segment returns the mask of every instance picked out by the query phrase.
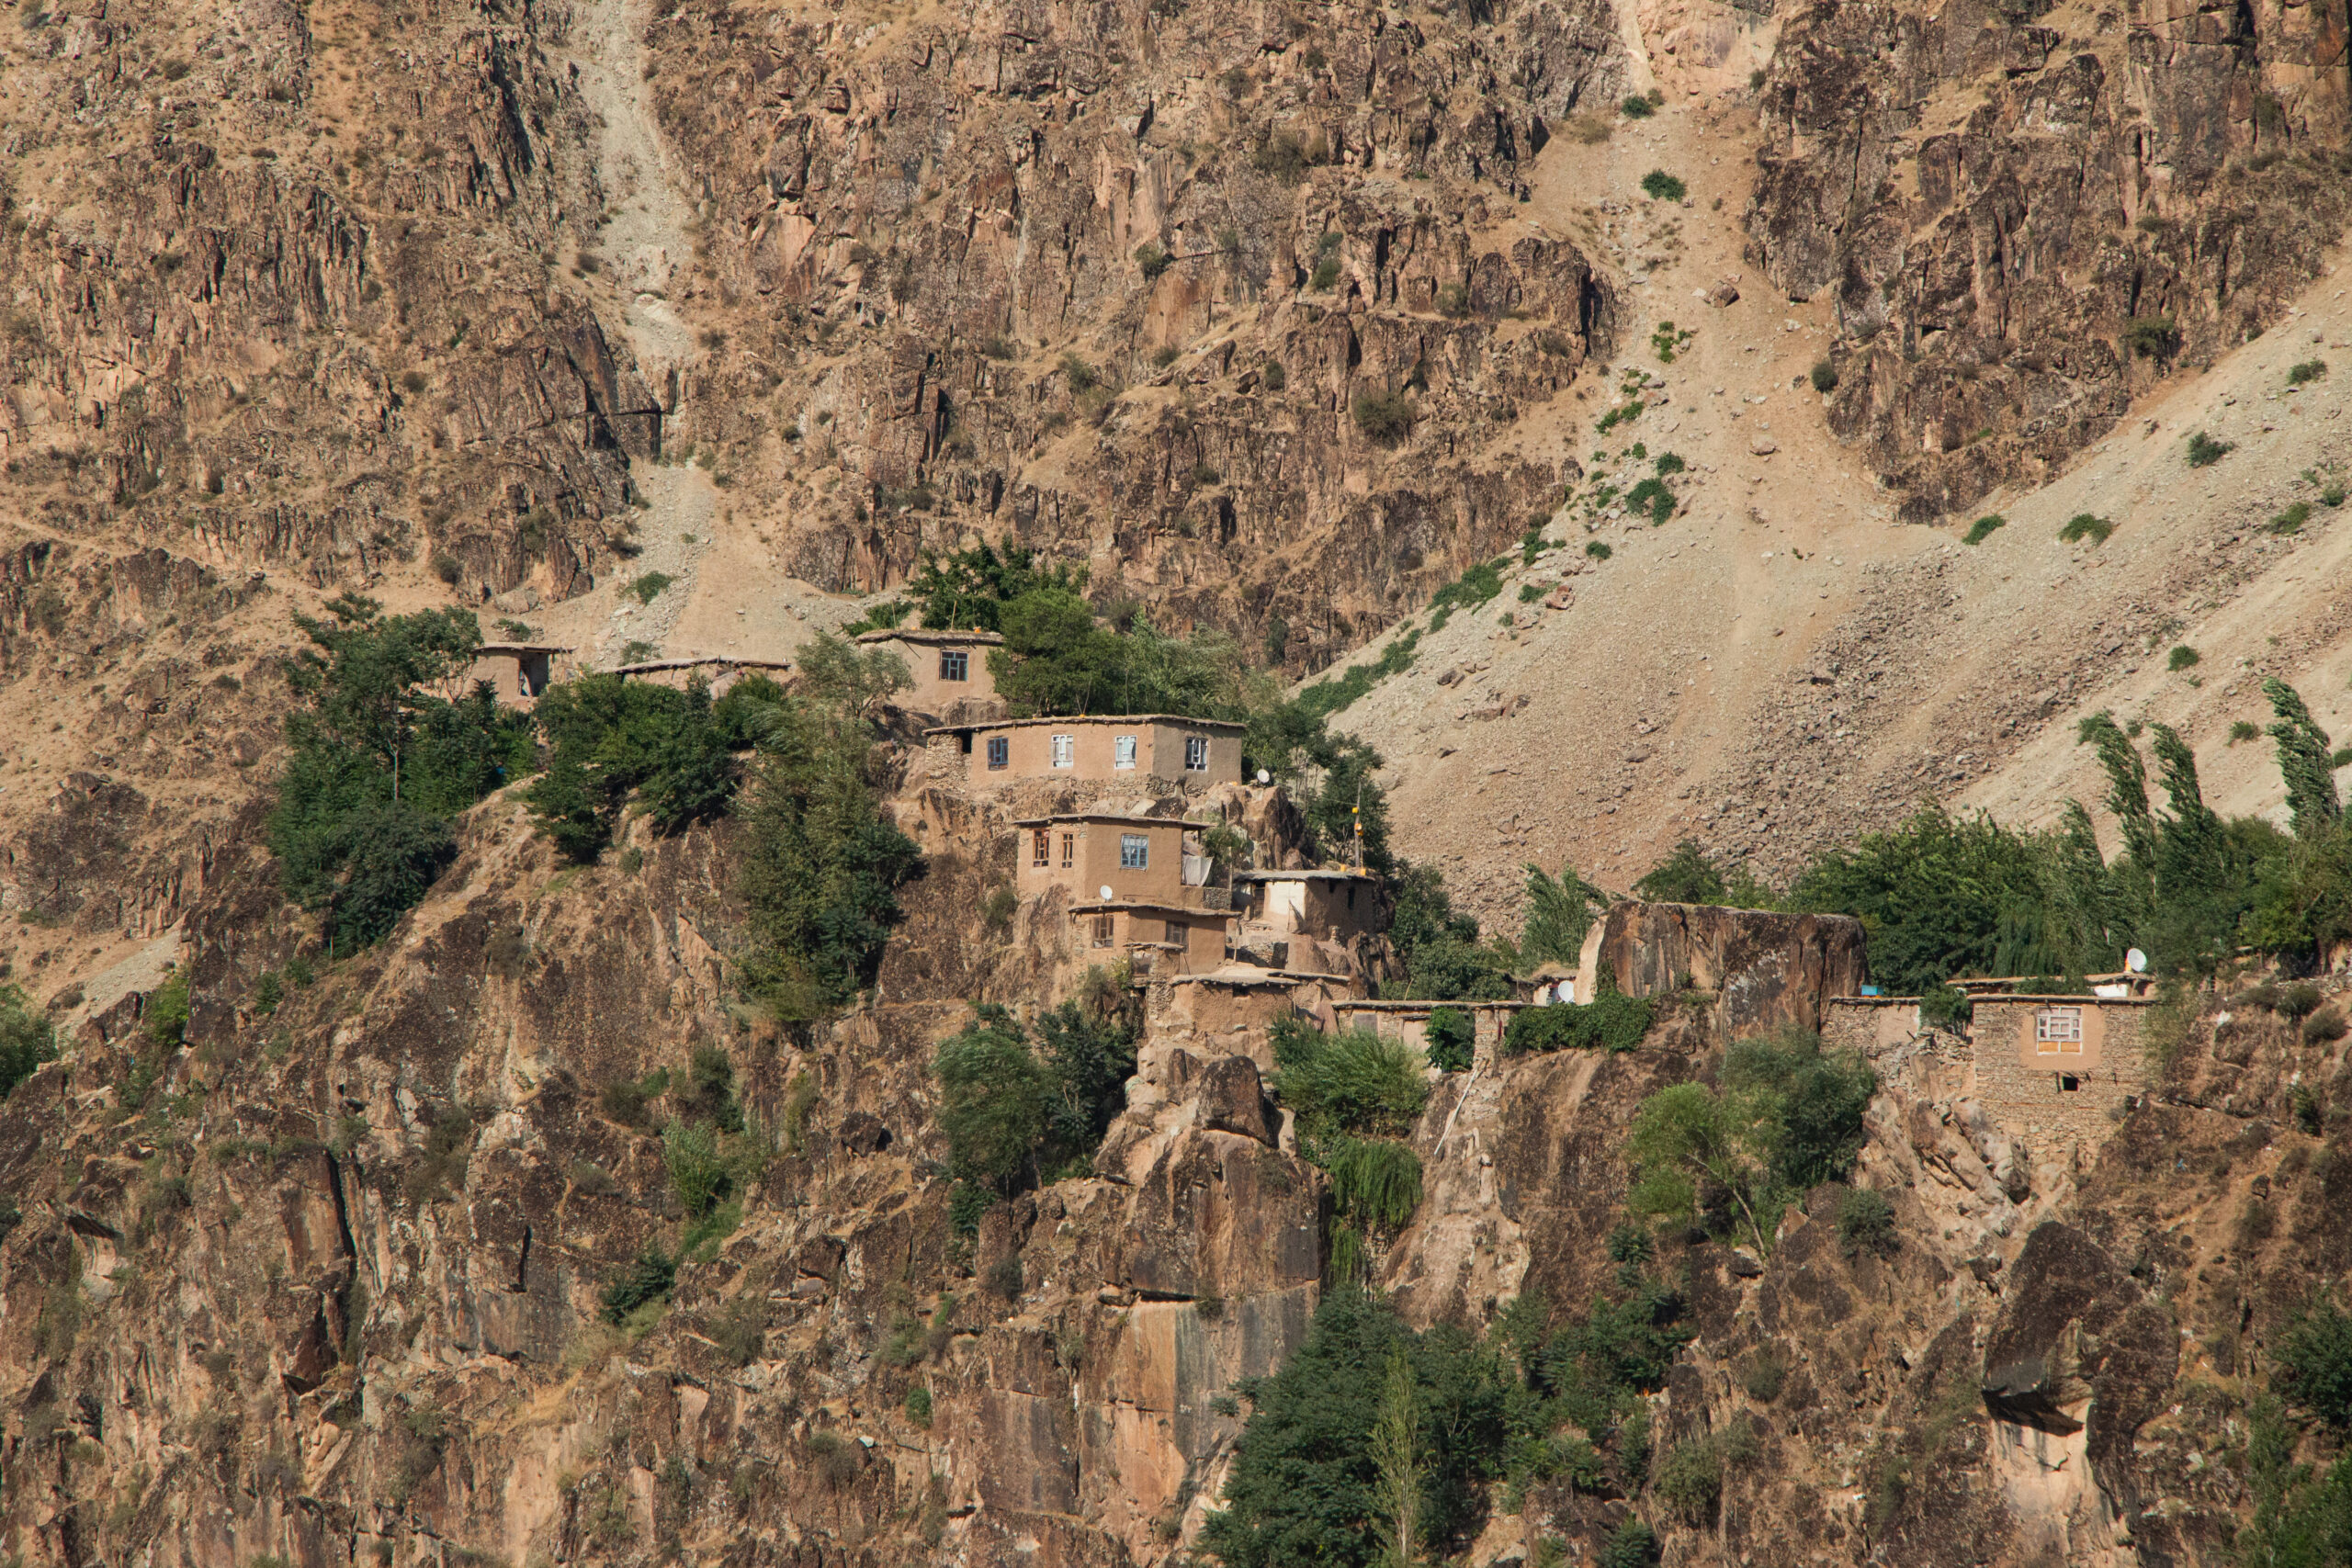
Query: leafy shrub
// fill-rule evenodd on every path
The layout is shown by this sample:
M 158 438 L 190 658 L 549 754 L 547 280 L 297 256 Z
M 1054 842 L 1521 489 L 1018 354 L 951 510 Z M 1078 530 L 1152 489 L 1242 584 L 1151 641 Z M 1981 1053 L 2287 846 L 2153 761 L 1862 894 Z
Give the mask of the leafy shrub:
M 840 1490 L 854 1484 L 862 1468 L 859 1445 L 827 1429 L 810 1432 L 805 1442 L 804 1450 L 811 1472 L 828 1490 Z
M 1616 1054 L 1638 1047 L 1653 1019 L 1653 1005 L 1648 999 L 1629 997 L 1606 989 L 1589 1004 L 1562 1004 L 1521 1010 L 1514 1015 L 1505 1032 L 1500 1054 L 1508 1056 L 1565 1049 L 1603 1049 Z
M 730 1184 L 730 1170 L 719 1146 L 718 1134 L 710 1126 L 673 1121 L 663 1133 L 663 1160 L 673 1191 L 689 1218 L 697 1221 L 709 1216 Z
M 1408 1145 L 1391 1140 L 1340 1136 L 1319 1141 L 1315 1159 L 1330 1179 L 1335 1213 L 1340 1219 L 1364 1231 L 1398 1229 L 1410 1220 L 1422 1197 L 1422 1166 L 1419 1156 Z
M 933 1412 L 933 1397 L 928 1387 L 919 1383 L 910 1387 L 905 1397 L 904 1409 L 909 1420 L 918 1427 L 926 1429 L 931 1427 Z
M 2290 1399 L 2340 1433 L 2352 1429 L 2352 1318 L 2331 1295 L 2322 1295 L 2291 1320 L 2277 1355 L 2282 1389 Z
M 1809 373 L 1810 384 L 1816 392 L 1824 394 L 1831 392 L 1838 386 L 1840 378 L 1838 370 L 1829 359 L 1825 358 L 1815 361 Z
M 1133 254 L 1146 282 L 1155 281 L 1169 269 L 1172 259 L 1167 251 L 1158 243 L 1148 242 L 1138 247 Z
M 2344 1012 L 2335 1006 L 2323 1008 L 2310 1015 L 2301 1024 L 2301 1034 L 2305 1043 L 2324 1044 L 2344 1038 L 2347 1032 L 2347 1022 Z
M 1070 390 L 1074 395 L 1082 394 L 1093 389 L 1100 379 L 1099 373 L 1093 366 L 1074 353 L 1065 353 L 1058 363 Z
M 144 1001 L 144 1030 L 156 1046 L 174 1051 L 182 1044 L 190 1017 L 191 976 L 185 967 L 176 968 Z
M 750 747 L 752 728 L 783 696 L 783 689 L 763 676 L 741 680 L 716 704 L 699 678 L 682 691 L 607 672 L 592 674 L 551 687 L 539 698 L 533 717 L 550 745 L 548 769 L 522 793 L 544 834 L 575 862 L 593 862 L 607 844 L 632 795 L 639 798 L 657 831 L 670 834 L 724 814 L 731 806 L 741 769 L 735 753 Z
M 1967 992 L 1948 984 L 1939 984 L 1921 991 L 1919 1005 L 1920 1021 L 1928 1026 L 1947 1029 L 1955 1028 L 1968 1021 L 1973 1013 L 1973 1002 Z
M 1603 1546 L 1598 1560 L 1599 1568 L 1655 1568 L 1660 1560 L 1661 1549 L 1657 1534 L 1649 1526 L 1637 1519 L 1629 1518 L 1619 1525 Z
M 2187 461 L 2191 468 L 2200 468 L 2211 465 L 2234 449 L 2234 444 L 2213 439 L 2203 431 L 2192 433 L 2187 446 Z
M 1747 1362 L 1741 1373 L 1742 1385 L 1751 1398 L 1767 1404 L 1776 1400 L 1784 1385 L 1790 1370 L 1789 1360 L 1776 1347 L 1767 1346 Z
M 1658 455 L 1654 463 L 1654 472 L 1662 479 L 1686 470 L 1688 464 L 1679 454 L 1668 450 Z
M 2176 672 L 2191 668 L 2201 662 L 2201 655 L 2195 648 L 2186 645 L 2177 645 L 2169 652 L 2166 661 L 2166 670 Z
M 2329 370 L 2325 361 L 2314 358 L 2295 364 L 2288 372 L 2287 380 L 2290 387 L 2300 387 L 2325 376 Z
M 1660 525 L 1671 518 L 1676 507 L 1675 499 L 1670 490 L 1661 481 L 1654 478 L 1645 478 L 1627 493 L 1625 500 L 1629 510 L 1637 513 L 1646 508 L 1655 525 Z
M 1342 268 L 1341 260 L 1335 254 L 1329 254 L 1319 258 L 1313 268 L 1309 279 L 1309 288 L 1318 292 L 1329 290 L 1339 280 Z
M 1685 197 L 1687 188 L 1683 181 L 1663 170 L 1654 169 L 1645 175 L 1641 182 L 1641 187 L 1651 198 L 1670 202 L 1679 202 Z
M 1280 391 L 1285 389 L 1287 380 L 1286 372 L 1281 361 L 1268 357 L 1262 364 L 1261 371 L 1261 384 L 1267 391 Z
M 1620 113 L 1628 118 L 1640 119 L 1650 118 L 1655 112 L 1655 107 L 1646 96 L 1639 95 L 1628 95 L 1620 102 Z
M 650 1243 L 635 1260 L 617 1272 L 600 1295 L 600 1304 L 607 1323 L 622 1325 L 650 1304 L 667 1301 L 675 1282 L 676 1261 Z
M 1608 560 L 1613 553 L 1611 547 L 1604 541 L 1593 540 L 1588 542 L 1584 547 L 1584 552 L 1588 557 L 1596 560 Z
M 2076 514 L 2063 525 L 2058 536 L 2062 542 L 2072 543 L 2087 538 L 2096 546 L 2103 544 L 2111 535 L 2115 528 L 2111 521 L 2087 513 Z
M 1403 390 L 1361 391 L 1352 401 L 1352 419 L 1366 436 L 1379 446 L 1395 446 L 1405 438 L 1418 416 L 1418 409 Z
M 1723 1456 L 1714 1443 L 1703 1438 L 1681 1442 L 1667 1451 L 1658 1463 L 1654 1481 L 1655 1495 L 1687 1523 L 1695 1526 L 1712 1521 L 1721 1493 L 1723 1478 Z
M 2007 520 L 2002 514 L 1995 513 L 1983 516 L 1973 522 L 1963 536 L 1962 543 L 1973 547 L 1980 545 L 1995 532 L 2006 525 Z
M 2267 531 L 2277 535 L 2289 536 L 2299 534 L 2311 514 L 2312 509 L 2310 502 L 2297 501 L 2275 514 L 2266 525 Z
M 2268 1006 L 2280 1016 L 2291 1021 L 2304 1018 L 2313 1013 L 2323 1005 L 2323 994 L 2315 984 L 2309 981 L 2297 981 L 2277 988 Z
M 1295 1112 L 1302 1133 L 1319 1137 L 1336 1134 L 1401 1134 L 1408 1129 L 1428 1098 L 1420 1062 L 1409 1046 L 1361 1028 L 1328 1035 L 1287 1018 L 1275 1024 L 1272 1040 L 1278 1069 L 1272 1087 L 1283 1104 Z
M 1457 1009 L 1442 1007 L 1433 1010 L 1425 1026 L 1426 1055 L 1430 1066 L 1448 1072 L 1466 1070 L 1472 1065 L 1476 1026 L 1470 1016 Z
M 2233 746 L 2238 743 L 2258 739 L 2262 734 L 2260 727 L 2248 720 L 2238 720 L 2232 723 L 2227 744 Z
M 1046 1180 L 1048 1173 L 1090 1156 L 1124 1103 L 1125 1081 L 1135 1068 L 1136 1032 L 1129 1018 L 1092 1013 L 1067 1001 L 1038 1019 L 1035 1050 L 1028 1032 L 1001 1007 L 983 1003 L 970 1022 L 937 1047 L 933 1070 L 941 1086 L 940 1125 L 948 1141 L 950 1173 L 972 1190 L 1010 1194 L 1023 1176 Z
M 2166 359 L 2178 348 L 2179 336 L 2176 321 L 2169 315 L 2146 317 L 2133 317 L 2128 321 L 2124 334 L 2124 344 L 2132 355 L 2140 358 Z
M 675 581 L 671 575 L 658 571 L 648 571 L 628 582 L 621 592 L 638 599 L 640 604 L 648 605 Z
M 1818 1035 L 1804 1030 L 1785 1029 L 1734 1043 L 1725 1052 L 1721 1078 L 1728 1090 L 1753 1098 L 1762 1111 L 1772 1179 L 1781 1187 L 1795 1193 L 1849 1176 L 1865 1139 L 1863 1118 L 1878 1085 L 1873 1072 L 1856 1052 L 1825 1050 Z
M 1846 1193 L 1840 1201 L 1836 1221 L 1840 1247 L 1850 1258 L 1867 1252 L 1883 1255 L 1895 1247 L 1893 1204 L 1882 1193 L 1871 1189 L 1856 1189 Z

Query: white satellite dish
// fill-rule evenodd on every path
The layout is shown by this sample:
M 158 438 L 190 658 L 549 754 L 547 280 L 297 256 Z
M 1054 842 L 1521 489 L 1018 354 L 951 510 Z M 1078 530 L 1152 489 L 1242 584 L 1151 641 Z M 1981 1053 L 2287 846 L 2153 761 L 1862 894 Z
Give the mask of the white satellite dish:
M 1256 782 L 1261 786 L 1268 784 L 1271 781 L 1270 773 L 1267 770 L 1261 768 L 1256 774 Z
M 1115 897 L 1114 888 L 1108 885 L 1103 885 L 1099 890 L 1101 898 L 1105 901 L 1112 901 Z
M 2134 974 L 2143 974 L 2146 972 L 2148 960 L 2146 954 L 2140 949 L 2133 947 L 2127 952 L 2124 961 L 2126 971 Z

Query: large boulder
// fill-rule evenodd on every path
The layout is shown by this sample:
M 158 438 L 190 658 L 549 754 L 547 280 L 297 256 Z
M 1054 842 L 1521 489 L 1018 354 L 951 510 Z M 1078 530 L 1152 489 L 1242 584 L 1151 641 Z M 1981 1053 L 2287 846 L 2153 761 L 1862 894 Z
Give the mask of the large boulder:
M 1866 941 L 1861 922 L 1848 916 L 1782 913 L 1693 905 L 1626 901 L 1613 906 L 1589 933 L 1580 958 L 1577 996 L 1589 998 L 1603 965 L 1620 990 L 1631 996 L 1660 996 L 1693 987 L 1716 992 L 1715 1022 L 1723 1033 L 1735 1038 L 1788 1025 L 1818 1030 L 1826 998 L 1858 994 L 1866 974 Z

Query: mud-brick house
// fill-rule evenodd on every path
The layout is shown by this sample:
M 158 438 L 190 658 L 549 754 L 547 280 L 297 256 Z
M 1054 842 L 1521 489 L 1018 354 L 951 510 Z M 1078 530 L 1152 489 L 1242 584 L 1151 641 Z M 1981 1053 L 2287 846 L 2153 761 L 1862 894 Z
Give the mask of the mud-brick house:
M 898 705 L 919 714 L 962 716 L 967 704 L 994 704 L 997 695 L 988 660 L 989 650 L 1002 645 L 1002 636 L 986 630 L 942 630 L 887 628 L 861 633 L 856 640 L 866 649 L 883 649 L 898 654 L 905 662 L 913 683 L 902 695 Z
M 1340 869 L 1237 871 L 1232 877 L 1240 946 L 1263 951 L 1301 937 L 1344 945 L 1359 936 L 1377 934 L 1386 929 L 1386 910 L 1380 895 L 1380 879 L 1374 874 Z
M 1173 715 L 1040 718 L 942 726 L 926 731 L 928 743 L 961 768 L 968 787 L 986 791 L 1021 781 L 1155 783 L 1193 791 L 1242 781 L 1241 746 L 1243 725 Z
M 2138 984 L 2102 976 L 2102 989 L 2121 989 L 2129 994 L 2038 994 L 2012 991 L 1978 992 L 1972 997 L 1972 1016 L 1959 1035 L 1965 1048 L 1949 1055 L 1962 1075 L 1955 1093 L 1977 1100 L 2032 1147 L 2088 1150 L 2105 1140 L 2119 1114 L 2149 1088 L 2143 1035 L 2146 1014 L 2155 998 Z M 1894 1062 L 1925 1035 L 1916 997 L 1854 997 L 1831 998 L 1822 1024 L 1825 1044 L 1858 1050 L 1874 1062 Z
M 1017 823 L 1016 888 L 1025 899 L 1060 894 L 1075 927 L 1080 948 L 1133 959 L 1137 970 L 1159 974 L 1196 973 L 1219 966 L 1225 960 L 1230 916 L 1227 889 L 1206 887 L 1209 863 L 1201 852 L 1200 835 L 1208 825 L 1168 818 L 1079 812 L 1021 819 Z
M 478 644 L 463 688 L 470 692 L 477 682 L 488 682 L 501 705 L 529 710 L 550 683 L 553 660 L 572 651 L 569 647 L 516 642 L 497 642 Z

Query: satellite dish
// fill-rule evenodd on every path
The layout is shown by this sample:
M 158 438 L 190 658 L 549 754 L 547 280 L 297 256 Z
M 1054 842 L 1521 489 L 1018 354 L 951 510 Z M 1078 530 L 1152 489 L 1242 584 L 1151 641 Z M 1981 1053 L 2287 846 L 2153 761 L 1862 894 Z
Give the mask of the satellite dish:
M 1107 884 L 1099 888 L 1100 897 L 1105 901 L 1114 900 L 1115 896 L 1114 888 Z
M 2127 952 L 2124 962 L 2126 970 L 2133 974 L 2143 974 L 2146 972 L 2148 959 L 2146 955 L 2141 949 L 2134 947 Z
M 1261 768 L 1256 773 L 1256 782 L 1261 786 L 1268 784 L 1271 781 L 1269 771 Z

